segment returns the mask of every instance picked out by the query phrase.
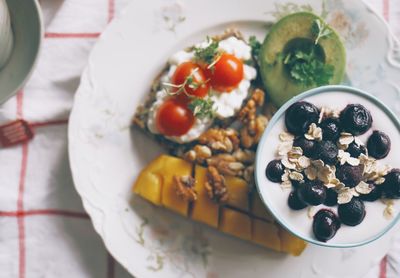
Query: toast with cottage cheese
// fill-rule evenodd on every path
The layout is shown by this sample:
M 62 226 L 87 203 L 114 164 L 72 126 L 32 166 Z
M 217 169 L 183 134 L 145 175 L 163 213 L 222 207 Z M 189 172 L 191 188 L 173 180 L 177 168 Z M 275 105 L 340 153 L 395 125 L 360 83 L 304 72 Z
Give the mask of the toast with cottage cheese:
M 224 34 L 210 38 L 196 45 L 177 52 L 170 57 L 165 67 L 155 79 L 143 104 L 138 107 L 133 120 L 133 124 L 158 141 L 172 153 L 177 153 L 192 148 L 202 135 L 210 129 L 218 127 L 227 127 L 237 120 L 240 112 L 256 90 L 257 64 L 251 47 L 237 30 L 227 30 Z

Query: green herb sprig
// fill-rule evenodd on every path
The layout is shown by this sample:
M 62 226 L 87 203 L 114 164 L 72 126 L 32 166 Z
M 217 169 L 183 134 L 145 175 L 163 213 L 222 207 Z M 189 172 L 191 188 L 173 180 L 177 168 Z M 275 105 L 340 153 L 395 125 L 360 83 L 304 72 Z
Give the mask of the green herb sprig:
M 162 83 L 167 94 L 170 95 L 178 95 L 182 93 L 187 94 L 185 95 L 190 96 L 190 94 L 186 91 L 186 87 L 188 87 L 191 89 L 195 90 L 201 86 L 205 83 L 206 83 L 210 80 L 207 80 L 203 82 L 195 82 L 193 77 L 195 73 L 200 69 L 196 68 L 191 73 L 191 74 L 186 77 L 183 83 L 180 84 L 176 84 L 165 82 Z
M 311 27 L 311 31 L 315 38 L 314 43 L 316 45 L 319 43 L 320 39 L 327 37 L 332 33 L 332 31 L 326 23 L 319 19 L 315 19 L 317 20 L 314 20 Z
M 333 75 L 334 69 L 333 65 L 326 64 L 319 60 L 316 55 L 314 51 L 307 53 L 303 51 L 299 50 L 293 53 L 289 53 L 284 60 L 284 64 L 287 65 L 290 70 L 290 75 L 293 79 L 306 86 L 311 86 L 315 85 L 319 86 L 323 85 L 328 84 Z
M 319 58 L 317 54 L 316 48 L 322 38 L 328 37 L 332 32 L 328 25 L 318 18 L 312 23 L 311 32 L 315 38 L 314 40 L 314 44 L 309 51 L 301 50 L 297 50 L 290 52 L 285 56 L 283 58 L 283 62 L 288 68 L 290 76 L 296 81 L 308 87 L 316 85 L 319 86 L 328 84 L 333 76 L 334 72 L 334 66 L 323 62 Z
M 192 111 L 194 116 L 200 119 L 209 118 L 211 119 L 215 117 L 216 110 L 215 110 L 214 106 L 214 102 L 210 97 L 200 98 L 194 97 L 190 103 L 189 102 L 188 108 Z
M 212 64 L 215 60 L 216 58 L 219 54 L 218 48 L 219 46 L 219 42 L 209 37 L 207 37 L 208 46 L 204 48 L 200 47 L 194 47 L 193 49 L 194 53 L 194 57 L 197 62 L 208 64 Z
M 249 46 L 251 47 L 251 51 L 252 55 L 254 58 L 258 58 L 261 48 L 261 44 L 257 39 L 255 36 L 250 36 L 249 39 Z

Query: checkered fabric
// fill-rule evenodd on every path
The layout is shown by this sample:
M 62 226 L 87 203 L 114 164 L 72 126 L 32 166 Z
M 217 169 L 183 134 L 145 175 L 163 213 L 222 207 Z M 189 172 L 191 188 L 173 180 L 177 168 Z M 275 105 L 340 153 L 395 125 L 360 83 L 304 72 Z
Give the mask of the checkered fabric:
M 0 107 L 0 124 L 19 119 L 25 119 L 34 128 L 35 136 L 33 140 L 24 144 L 0 150 L 0 248 L 0 278 L 35 278 L 39 277 L 78 278 L 82 277 L 113 278 L 132 277 L 109 256 L 101 240 L 95 232 L 78 196 L 73 187 L 67 154 L 67 123 L 76 90 L 89 53 L 99 35 L 118 11 L 131 1 L 127 0 L 41 0 L 45 23 L 45 37 L 36 70 L 25 88 L 16 96 Z M 400 277 L 400 237 L 389 254 L 369 272 L 368 277 Z M 400 0 L 367 0 L 378 10 L 391 25 L 396 35 L 400 38 Z

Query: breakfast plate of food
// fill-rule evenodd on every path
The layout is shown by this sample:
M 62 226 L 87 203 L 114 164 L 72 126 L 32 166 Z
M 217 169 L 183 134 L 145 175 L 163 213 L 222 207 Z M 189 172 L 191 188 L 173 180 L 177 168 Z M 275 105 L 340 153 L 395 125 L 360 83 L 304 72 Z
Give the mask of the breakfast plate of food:
M 400 61 L 397 42 L 382 19 L 362 1 L 306 0 L 294 3 L 282 1 L 275 2 L 234 0 L 210 1 L 160 1 L 139 5 L 133 3 L 109 25 L 92 51 L 77 93 L 69 124 L 69 155 L 74 182 L 94 225 L 110 252 L 129 272 L 138 277 L 242 277 L 249 274 L 256 277 L 320 277 L 328 273 L 332 276 L 360 277 L 388 251 L 394 229 L 375 241 L 357 248 L 336 249 L 309 244 L 305 241 L 334 246 L 345 245 L 347 239 L 366 227 L 378 213 L 380 226 L 393 226 L 398 214 L 396 201 L 389 202 L 384 194 L 375 199 L 386 200 L 386 213 L 392 220 L 383 217 L 384 211 L 368 208 L 361 211 L 356 222 L 365 219 L 359 226 L 347 230 L 345 213 L 323 207 L 322 211 L 333 213 L 320 217 L 308 208 L 291 210 L 286 199 L 296 190 L 297 206 L 317 207 L 325 202 L 327 186 L 322 201 L 314 202 L 295 183 L 315 183 L 311 191 L 322 185 L 312 175 L 316 167 L 337 167 L 335 186 L 330 186 L 341 206 L 358 202 L 363 191 L 366 198 L 373 189 L 392 169 L 370 179 L 361 179 L 350 187 L 345 184 L 349 174 L 344 167 L 351 163 L 366 164 L 382 147 L 370 147 L 363 135 L 345 128 L 347 120 L 340 121 L 340 130 L 334 140 L 326 138 L 335 126 L 331 124 L 318 134 L 321 129 L 319 120 L 327 122 L 328 108 L 346 110 L 346 90 L 352 86 L 365 90 L 381 100 L 394 114 L 400 115 L 399 85 Z M 281 132 L 285 129 L 281 121 L 275 120 L 297 95 L 316 87 L 322 88 L 336 88 L 337 92 L 315 100 L 310 96 L 311 121 L 301 122 L 301 115 L 292 115 L 285 137 L 291 145 L 282 156 L 286 158 L 291 150 L 308 152 L 305 146 L 294 144 L 294 135 L 308 137 L 319 146 L 318 156 L 297 154 L 290 160 L 278 163 L 266 173 L 270 161 L 274 161 Z M 372 137 L 374 129 L 387 133 L 393 142 L 398 135 L 372 123 L 365 133 Z M 312 227 L 317 218 L 328 221 L 332 230 L 320 228 L 313 234 Z M 394 167 L 399 164 L 393 156 L 396 145 L 385 159 Z M 367 105 L 376 120 L 384 117 Z M 337 146 L 340 140 L 348 141 L 347 148 Z M 379 132 L 374 140 L 380 142 L 384 136 Z M 362 139 L 366 146 L 350 144 Z M 303 220 L 302 230 L 292 228 Z M 270 132 L 273 126 L 283 130 Z M 360 155 L 346 155 L 360 150 Z M 297 170 L 299 158 L 303 168 Z M 362 237 L 351 242 L 364 242 Z

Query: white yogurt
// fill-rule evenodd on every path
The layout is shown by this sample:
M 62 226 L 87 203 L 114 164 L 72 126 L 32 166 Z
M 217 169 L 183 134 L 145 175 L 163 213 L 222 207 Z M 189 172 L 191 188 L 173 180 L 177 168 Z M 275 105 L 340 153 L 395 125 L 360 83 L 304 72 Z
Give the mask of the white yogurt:
M 216 117 L 220 119 L 231 117 L 241 108 L 243 101 L 247 98 L 251 80 L 255 79 L 257 74 L 256 69 L 248 65 L 244 65 L 244 74 L 243 79 L 236 88 L 229 92 L 218 92 L 210 89 L 210 96 L 214 103 L 214 108 L 216 111 Z M 251 59 L 251 47 L 241 40 L 240 40 L 235 37 L 230 37 L 219 42 L 219 49 L 227 53 L 231 54 L 244 61 Z M 166 137 L 169 139 L 181 143 L 185 143 L 190 142 L 196 139 L 213 124 L 213 120 L 208 118 L 203 119 L 196 119 L 196 120 L 192 128 L 185 135 L 177 137 Z M 193 52 L 188 52 L 181 50 L 171 56 L 168 61 L 169 67 L 168 73 L 161 77 L 161 82 L 170 83 L 173 75 L 178 65 L 185 62 L 193 60 L 194 56 Z M 156 100 L 150 109 L 147 125 L 150 131 L 155 134 L 159 134 L 155 123 L 155 119 L 158 109 L 168 95 L 163 91 L 159 91 L 156 95 Z M 198 47 L 207 47 L 209 43 L 206 41 L 196 45 Z
M 5 0 L 0 0 L 0 69 L 5 65 L 9 58 L 13 48 L 13 35 L 11 25 L 9 12 L 7 4 Z
M 266 139 L 259 148 L 259 152 L 258 156 L 263 158 L 257 166 L 258 171 L 257 176 L 260 192 L 272 211 L 276 213 L 277 217 L 285 223 L 290 230 L 294 231 L 301 236 L 305 238 L 314 238 L 312 230 L 312 220 L 308 215 L 308 208 L 298 211 L 291 210 L 287 205 L 287 201 L 290 190 L 283 190 L 279 184 L 270 182 L 265 176 L 265 168 L 270 161 L 278 157 L 276 153 L 277 148 L 280 143 L 279 138 L 279 134 L 284 130 L 286 130 L 284 122 L 284 113 L 272 128 Z M 395 124 L 382 110 L 369 100 L 361 96 L 346 92 L 326 92 L 303 99 L 319 107 L 325 107 L 342 110 L 348 103 L 361 104 L 369 110 L 373 118 L 373 123 L 371 129 L 366 133 L 358 137 L 365 144 L 373 130 L 379 130 L 384 132 L 390 137 L 392 144 L 391 151 L 387 157 L 379 161 L 379 163 L 391 165 L 394 168 L 400 168 L 400 143 L 400 133 Z M 350 227 L 342 224 L 336 235 L 326 243 L 331 244 L 352 244 L 370 239 L 384 230 L 395 218 L 400 209 L 399 201 L 394 200 L 395 215 L 390 221 L 383 217 L 383 213 L 386 206 L 378 200 L 374 202 L 364 202 L 366 210 L 366 216 L 362 223 L 354 227 Z M 315 213 L 325 206 L 321 205 L 313 208 Z M 337 206 L 329 208 L 327 208 L 337 213 Z

